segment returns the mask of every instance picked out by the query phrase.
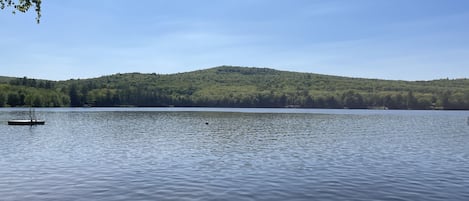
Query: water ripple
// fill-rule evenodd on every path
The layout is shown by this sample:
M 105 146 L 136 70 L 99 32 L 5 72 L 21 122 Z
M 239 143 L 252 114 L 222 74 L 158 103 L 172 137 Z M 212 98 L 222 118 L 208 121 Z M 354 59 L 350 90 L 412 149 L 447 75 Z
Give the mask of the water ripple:
M 0 200 L 221 200 L 465 200 L 469 199 L 469 148 L 466 143 L 469 139 L 469 130 L 461 113 L 445 112 L 438 113 L 418 112 L 343 112 L 322 110 L 318 112 L 285 112 L 262 110 L 262 112 L 176 111 L 144 109 L 122 110 L 73 110 L 50 109 L 40 112 L 48 122 L 45 126 L 29 127 L 13 127 L 0 124 Z M 0 119 L 9 119 L 22 112 L 13 109 L 0 114 Z

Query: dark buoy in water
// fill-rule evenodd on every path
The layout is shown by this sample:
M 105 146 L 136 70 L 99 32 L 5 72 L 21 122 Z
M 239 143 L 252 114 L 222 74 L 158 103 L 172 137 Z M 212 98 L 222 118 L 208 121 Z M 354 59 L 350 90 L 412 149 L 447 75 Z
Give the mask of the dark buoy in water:
M 207 125 L 209 125 L 209 123 L 207 122 L 204 123 Z

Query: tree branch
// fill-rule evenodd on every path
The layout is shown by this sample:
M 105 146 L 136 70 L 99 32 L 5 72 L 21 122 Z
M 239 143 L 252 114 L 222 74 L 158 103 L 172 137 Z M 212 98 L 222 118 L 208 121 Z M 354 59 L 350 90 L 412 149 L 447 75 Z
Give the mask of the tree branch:
M 0 0 L 0 9 L 2 9 L 2 10 L 8 7 L 14 8 L 13 9 L 12 13 L 14 14 L 18 11 L 23 13 L 27 12 L 33 5 L 35 7 L 35 11 L 37 14 L 36 19 L 37 23 L 40 23 L 41 11 L 41 0 L 16 0 L 18 1 L 10 0 Z

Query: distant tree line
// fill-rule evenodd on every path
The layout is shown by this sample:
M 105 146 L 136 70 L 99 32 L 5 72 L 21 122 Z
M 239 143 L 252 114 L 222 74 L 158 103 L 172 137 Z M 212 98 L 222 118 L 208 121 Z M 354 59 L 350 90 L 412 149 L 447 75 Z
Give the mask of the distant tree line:
M 379 109 L 436 109 L 469 109 L 469 94 L 457 94 L 451 95 L 451 92 L 447 92 L 433 95 L 423 94 L 413 95 L 412 91 L 397 93 L 385 93 L 373 94 L 356 92 L 352 90 L 340 93 L 323 93 L 315 95 L 305 94 L 301 91 L 294 93 L 277 93 L 273 92 L 267 93 L 236 94 L 207 96 L 176 93 L 169 91 L 155 90 L 151 91 L 141 90 L 100 89 L 89 91 L 85 93 L 80 92 L 72 87 L 70 93 L 70 100 L 71 106 L 93 105 L 94 106 L 142 106 L 146 107 L 173 106 L 187 107 L 191 106 L 210 107 L 288 107 L 311 108 L 339 108 L 362 109 L 370 108 Z
M 29 106 L 38 107 L 62 107 L 70 105 L 69 97 L 62 93 L 51 90 L 20 86 L 15 86 L 4 84 L 0 84 L 0 107 L 6 107 L 4 106 L 13 107 Z
M 25 77 L 21 78 L 14 79 L 10 81 L 9 82 L 10 85 L 21 86 L 31 87 L 35 88 L 52 89 L 55 87 L 55 83 L 54 81 L 44 80 L 40 80 L 32 79 Z
M 245 68 L 225 66 L 206 70 L 168 75 L 130 73 L 126 74 L 118 74 L 91 79 L 62 81 L 58 82 L 53 81 L 30 79 L 26 77 L 14 79 L 0 85 L 0 106 L 16 107 L 21 106 L 52 107 L 59 107 L 66 106 L 79 107 L 87 105 L 100 107 L 119 106 L 138 106 L 147 107 L 176 106 L 187 107 L 191 106 L 204 107 L 290 107 L 313 108 L 339 108 L 362 109 L 366 108 L 385 109 L 469 109 L 469 81 L 464 79 L 460 80 L 441 80 L 421 82 L 412 82 L 377 80 L 349 78 L 303 73 L 286 72 L 263 68 Z

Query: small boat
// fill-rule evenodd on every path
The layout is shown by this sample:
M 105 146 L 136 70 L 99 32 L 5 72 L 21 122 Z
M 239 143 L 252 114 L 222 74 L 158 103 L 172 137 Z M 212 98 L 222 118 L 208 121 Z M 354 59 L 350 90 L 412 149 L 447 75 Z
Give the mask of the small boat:
M 40 120 L 33 119 L 29 120 L 10 120 L 8 121 L 8 125 L 43 125 L 45 124 L 45 120 Z

